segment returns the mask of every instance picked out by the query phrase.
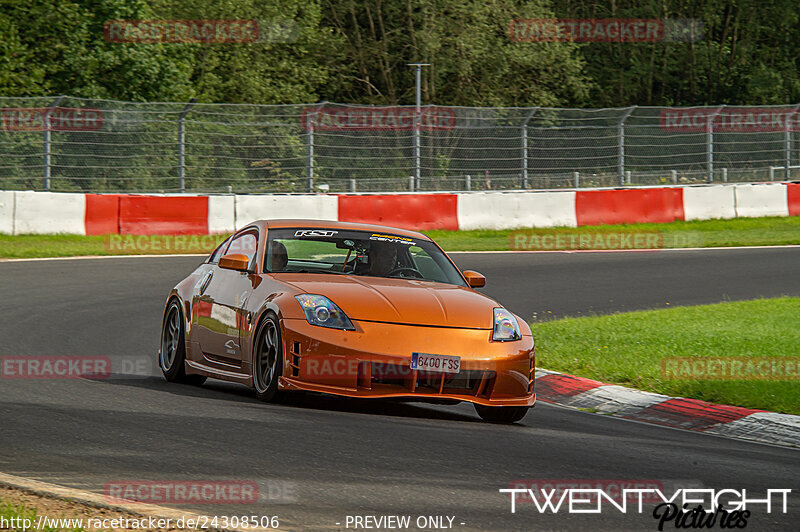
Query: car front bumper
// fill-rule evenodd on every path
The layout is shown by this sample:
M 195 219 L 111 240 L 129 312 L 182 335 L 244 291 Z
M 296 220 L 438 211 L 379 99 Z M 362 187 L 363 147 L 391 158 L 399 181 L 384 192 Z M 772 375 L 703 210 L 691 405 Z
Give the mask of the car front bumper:
M 534 382 L 535 359 L 533 338 L 527 335 L 515 342 L 491 342 L 491 330 L 417 326 L 353 320 L 355 332 L 314 326 L 301 319 L 283 319 L 282 325 L 285 359 L 280 385 L 282 389 L 315 391 L 353 397 L 439 399 L 467 401 L 488 406 L 531 406 L 535 403 Z M 411 356 L 413 352 L 461 357 L 460 373 L 442 373 L 410 369 Z

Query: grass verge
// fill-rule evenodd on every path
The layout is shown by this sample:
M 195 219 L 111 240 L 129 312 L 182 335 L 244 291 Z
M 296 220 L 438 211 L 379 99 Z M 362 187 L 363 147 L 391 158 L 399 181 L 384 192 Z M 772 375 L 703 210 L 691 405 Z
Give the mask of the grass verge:
M 662 360 L 666 357 L 769 357 L 800 358 L 800 298 L 780 298 L 625 313 L 602 316 L 580 317 L 533 323 L 532 328 L 536 342 L 537 366 L 585 377 L 673 396 L 693 398 L 712 402 L 800 415 L 800 380 L 792 380 L 676 380 L 668 378 L 662 371 Z
M 764 217 L 726 220 L 711 220 L 657 224 L 645 224 L 590 226 L 574 228 L 530 229 L 538 234 L 590 237 L 614 234 L 658 234 L 662 247 L 715 247 L 800 244 L 800 217 Z M 69 235 L 21 235 L 13 236 L 0 234 L 0 258 L 64 257 L 68 256 L 185 253 L 210 253 L 226 235 L 160 236 L 120 235 L 91 236 Z M 521 230 L 475 230 L 471 231 L 426 231 L 447 251 L 494 251 L 510 249 L 512 234 Z M 549 249 L 533 247 L 528 249 Z M 594 244 L 596 239 L 590 238 Z
M 7 530 L 21 532 L 32 530 L 40 530 L 46 532 L 84 532 L 83 528 L 74 526 L 65 528 L 59 527 L 54 527 L 46 525 L 36 529 L 40 516 L 36 509 L 20 504 L 13 504 L 0 499 L 0 530 Z

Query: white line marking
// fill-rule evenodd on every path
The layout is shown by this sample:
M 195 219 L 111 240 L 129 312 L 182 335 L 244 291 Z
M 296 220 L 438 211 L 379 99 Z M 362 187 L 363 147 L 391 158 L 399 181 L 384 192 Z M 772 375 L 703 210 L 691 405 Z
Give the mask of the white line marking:
M 77 256 L 55 257 L 23 258 L 0 258 L 0 262 L 18 262 L 41 261 L 72 260 L 103 259 L 130 258 L 163 258 L 186 257 L 206 257 L 211 253 L 197 254 L 163 254 L 141 255 L 111 255 L 89 256 Z

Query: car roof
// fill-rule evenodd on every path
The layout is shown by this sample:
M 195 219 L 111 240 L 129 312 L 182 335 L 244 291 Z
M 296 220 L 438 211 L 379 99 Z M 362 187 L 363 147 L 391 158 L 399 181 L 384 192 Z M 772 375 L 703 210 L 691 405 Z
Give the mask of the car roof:
M 347 222 L 301 219 L 273 219 L 269 220 L 259 220 L 247 225 L 249 226 L 256 225 L 265 229 L 276 228 L 318 228 L 361 231 L 370 231 L 389 232 L 396 235 L 410 237 L 423 240 L 430 240 L 430 238 L 421 233 L 393 227 L 374 224 L 367 224 Z

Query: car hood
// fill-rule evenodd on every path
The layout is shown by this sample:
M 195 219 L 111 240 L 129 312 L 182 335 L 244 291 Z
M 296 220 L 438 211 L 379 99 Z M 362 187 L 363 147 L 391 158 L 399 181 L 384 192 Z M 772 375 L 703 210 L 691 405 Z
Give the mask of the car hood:
M 359 320 L 433 326 L 489 329 L 493 327 L 493 308 L 499 306 L 494 300 L 469 288 L 454 285 L 418 280 L 314 274 L 282 274 L 279 280 L 289 283 L 302 292 L 326 296 L 337 305 L 353 320 Z

